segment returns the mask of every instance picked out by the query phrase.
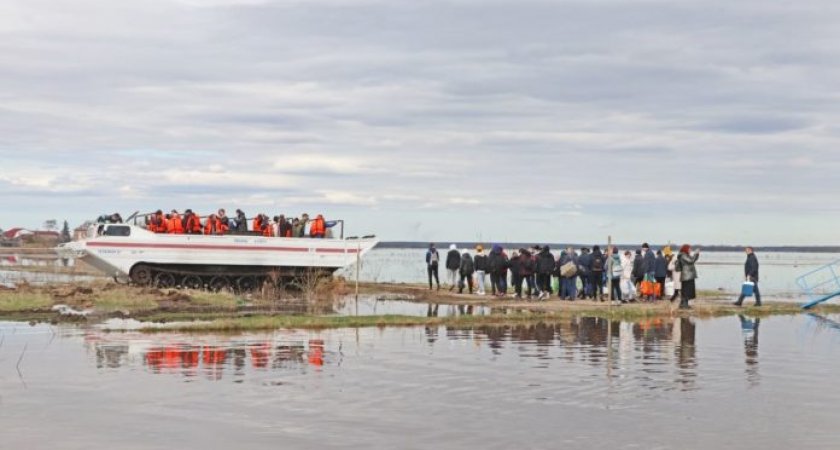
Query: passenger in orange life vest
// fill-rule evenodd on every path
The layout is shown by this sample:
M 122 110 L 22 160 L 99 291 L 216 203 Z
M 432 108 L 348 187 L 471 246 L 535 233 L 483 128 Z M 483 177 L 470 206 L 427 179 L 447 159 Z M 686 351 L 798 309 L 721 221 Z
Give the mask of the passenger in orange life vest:
M 267 225 L 267 217 L 261 213 L 256 215 L 253 219 L 252 224 L 252 231 L 257 232 L 264 234 L 264 229 Z
M 325 221 L 322 215 L 319 214 L 311 223 L 310 228 L 310 236 L 313 238 L 324 238 L 326 231 Z
M 218 218 L 223 227 L 224 227 L 226 231 L 230 229 L 230 220 L 227 216 L 224 208 L 218 210 L 217 215 Z
M 172 234 L 183 234 L 184 232 L 183 222 L 180 216 L 176 210 L 172 210 L 170 217 L 167 223 L 167 233 Z
M 276 232 L 275 233 L 276 227 L 276 216 L 272 222 L 266 215 L 263 215 L 263 236 L 267 237 L 271 237 L 275 236 Z
M 224 230 L 222 229 L 222 225 L 218 218 L 215 214 L 211 214 L 208 218 L 205 225 L 204 230 L 204 235 L 219 235 L 224 233 Z
M 190 209 L 186 209 L 184 217 L 185 229 L 186 234 L 202 234 L 202 225 L 199 216 Z
M 157 210 L 151 217 L 150 223 L 147 229 L 155 233 L 166 233 L 166 225 L 165 218 L 161 210 Z

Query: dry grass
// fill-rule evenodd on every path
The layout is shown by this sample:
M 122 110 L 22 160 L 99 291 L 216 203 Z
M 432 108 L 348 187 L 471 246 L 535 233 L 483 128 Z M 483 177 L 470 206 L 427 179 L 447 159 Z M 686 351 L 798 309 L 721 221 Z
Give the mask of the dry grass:
M 0 312 L 7 312 L 30 311 L 41 310 L 50 308 L 53 304 L 52 297 L 48 294 L 36 292 L 28 292 L 0 291 Z

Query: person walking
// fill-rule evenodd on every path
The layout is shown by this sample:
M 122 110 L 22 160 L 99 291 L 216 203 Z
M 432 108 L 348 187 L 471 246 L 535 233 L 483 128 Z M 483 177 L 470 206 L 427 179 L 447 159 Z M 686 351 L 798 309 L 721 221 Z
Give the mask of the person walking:
M 476 254 L 473 259 L 475 268 L 475 275 L 477 283 L 477 293 L 482 296 L 486 294 L 485 287 L 485 276 L 489 269 L 489 265 L 488 256 L 483 253 L 483 245 L 476 245 Z
M 455 289 L 458 278 L 458 274 L 461 262 L 461 255 L 457 248 L 456 244 L 451 244 L 448 251 L 446 260 L 447 280 L 450 286 L 448 291 L 452 291 Z
M 426 253 L 425 261 L 426 260 L 429 290 L 432 290 L 433 286 L 433 277 L 439 291 L 440 288 L 439 275 L 439 263 L 440 257 L 434 243 L 430 243 L 429 248 Z
M 459 280 L 459 294 L 463 293 L 465 285 L 468 285 L 469 289 L 469 294 L 473 293 L 474 286 L 473 281 L 473 276 L 475 269 L 473 258 L 468 251 L 464 251 L 461 257 L 459 272 L 460 277 Z
M 755 296 L 755 306 L 762 306 L 761 298 L 758 286 L 759 276 L 759 263 L 752 247 L 746 247 L 745 250 L 747 257 L 744 268 L 746 281 L 754 283 L 753 291 Z M 742 293 L 734 304 L 736 306 L 741 306 L 745 297 L 743 293 Z
M 657 251 L 656 255 L 654 277 L 656 282 L 659 287 L 659 294 L 654 296 L 658 300 L 662 296 L 664 296 L 665 281 L 666 281 L 668 269 L 668 264 L 666 260 L 661 251 Z
M 546 245 L 539 252 L 536 259 L 536 280 L 539 291 L 539 299 L 542 300 L 547 299 L 552 295 L 551 281 L 552 273 L 554 272 L 556 263 L 554 257 L 550 252 L 550 248 Z
M 692 256 L 690 244 L 685 244 L 681 247 L 678 257 L 676 270 L 680 272 L 681 290 L 681 302 L 679 306 L 680 309 L 690 309 L 689 301 L 696 298 L 696 290 L 695 281 L 698 277 L 695 264 L 701 254 L 699 248 Z

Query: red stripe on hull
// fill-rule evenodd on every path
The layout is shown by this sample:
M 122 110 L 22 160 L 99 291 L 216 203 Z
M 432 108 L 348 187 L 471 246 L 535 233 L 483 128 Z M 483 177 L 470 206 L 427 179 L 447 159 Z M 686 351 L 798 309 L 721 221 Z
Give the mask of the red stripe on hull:
M 214 250 L 254 251 L 302 252 L 309 252 L 309 248 L 289 247 L 267 247 L 226 245 L 210 244 L 174 244 L 140 243 L 106 242 L 87 242 L 86 246 L 95 247 L 145 248 L 168 249 Z M 313 250 L 317 253 L 356 253 L 358 249 L 349 249 L 317 248 Z

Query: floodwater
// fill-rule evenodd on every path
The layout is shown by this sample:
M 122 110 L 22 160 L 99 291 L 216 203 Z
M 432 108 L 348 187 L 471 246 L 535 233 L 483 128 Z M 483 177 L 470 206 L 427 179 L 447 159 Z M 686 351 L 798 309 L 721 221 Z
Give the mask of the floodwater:
M 707 320 L 661 319 L 635 323 L 581 317 L 556 325 L 460 328 L 432 327 L 343 329 L 316 331 L 285 330 L 244 335 L 107 333 L 91 328 L 0 322 L 0 449 L 112 449 L 389 448 L 711 448 L 814 449 L 837 448 L 840 395 L 835 374 L 840 373 L 840 318 L 801 315 L 760 319 L 730 317 Z
M 757 253 L 760 263 L 760 287 L 762 295 L 769 300 L 797 298 L 801 293 L 796 284 L 796 278 L 819 267 L 840 259 L 839 255 L 826 253 L 806 253 L 778 252 L 776 253 Z M 414 249 L 376 248 L 365 255 L 360 272 L 361 281 L 408 283 L 426 283 L 425 249 Z M 740 291 L 743 280 L 743 265 L 746 258 L 745 253 L 725 252 L 703 252 L 698 263 L 698 271 L 697 290 L 719 291 L 733 294 Z M 355 265 L 338 273 L 350 279 L 355 278 Z M 440 268 L 440 278 L 442 283 L 446 282 L 446 269 Z M 443 258 L 448 249 L 439 249 Z M 555 258 L 559 253 L 555 250 Z

